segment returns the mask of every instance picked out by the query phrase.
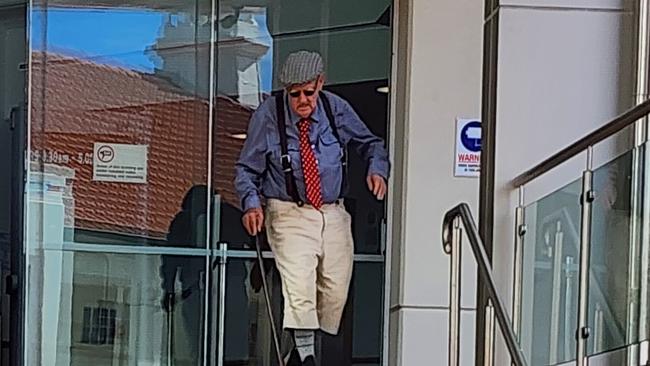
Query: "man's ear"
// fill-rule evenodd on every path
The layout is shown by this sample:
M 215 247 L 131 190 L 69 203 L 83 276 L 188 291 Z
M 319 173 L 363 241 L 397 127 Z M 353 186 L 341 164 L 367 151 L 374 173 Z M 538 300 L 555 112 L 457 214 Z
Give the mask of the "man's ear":
M 325 81 L 325 75 L 321 75 L 319 79 L 318 85 L 318 89 L 321 90 L 323 89 Z

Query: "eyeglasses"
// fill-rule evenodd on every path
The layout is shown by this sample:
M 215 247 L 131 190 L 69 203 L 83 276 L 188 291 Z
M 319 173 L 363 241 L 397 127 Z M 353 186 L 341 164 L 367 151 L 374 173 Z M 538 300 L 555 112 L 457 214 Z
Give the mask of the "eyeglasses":
M 306 97 L 310 97 L 313 96 L 316 92 L 316 90 L 309 89 L 311 90 L 298 90 L 289 92 L 289 95 L 293 98 L 299 98 L 303 93 Z
M 317 91 L 318 84 L 320 80 L 320 78 L 318 78 L 314 83 L 313 89 L 300 90 L 296 90 L 290 91 L 288 93 L 290 97 L 294 98 L 298 98 L 303 94 L 307 97 L 312 97 Z

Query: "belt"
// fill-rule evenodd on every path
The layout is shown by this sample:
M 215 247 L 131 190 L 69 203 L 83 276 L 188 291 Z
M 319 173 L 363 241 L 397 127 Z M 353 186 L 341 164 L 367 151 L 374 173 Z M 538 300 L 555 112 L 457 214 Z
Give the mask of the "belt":
M 324 202 L 323 205 L 342 205 L 344 202 L 342 198 L 341 198 L 331 202 Z M 308 203 L 305 203 L 304 206 L 307 206 L 312 207 L 314 206 Z M 284 201 L 287 202 L 293 202 L 291 201 Z

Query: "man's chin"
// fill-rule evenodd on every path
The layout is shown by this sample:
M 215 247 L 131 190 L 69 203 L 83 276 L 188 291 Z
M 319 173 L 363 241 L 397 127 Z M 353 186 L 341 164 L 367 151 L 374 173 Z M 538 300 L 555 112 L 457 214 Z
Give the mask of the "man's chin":
M 312 114 L 312 110 L 310 109 L 300 110 L 299 108 L 298 113 L 298 115 L 302 118 L 308 118 Z

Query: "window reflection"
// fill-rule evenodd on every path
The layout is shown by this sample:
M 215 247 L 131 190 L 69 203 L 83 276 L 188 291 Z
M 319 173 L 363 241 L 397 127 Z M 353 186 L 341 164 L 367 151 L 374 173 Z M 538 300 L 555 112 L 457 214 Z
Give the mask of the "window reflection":
M 60 194 L 65 207 L 66 240 L 90 243 L 117 243 L 155 246 L 165 239 L 169 225 L 186 191 L 196 184 L 207 184 L 208 126 L 209 106 L 206 86 L 197 84 L 197 80 L 209 80 L 209 13 L 196 13 L 202 8 L 209 10 L 208 2 L 183 5 L 188 8 L 95 7 L 83 4 L 36 6 L 33 10 L 33 47 L 31 69 L 33 75 L 31 109 L 31 166 L 34 191 L 42 191 L 45 185 L 51 195 Z M 114 162 L 104 162 L 97 152 L 105 147 L 114 154 Z M 131 170 L 138 172 L 140 179 L 134 179 Z
M 213 151 L 213 183 L 223 202 L 234 208 L 240 207 L 232 185 L 235 162 L 242 145 L 250 116 L 272 90 L 275 70 L 283 56 L 299 48 L 318 49 L 327 59 L 328 89 L 348 99 L 374 132 L 382 137 L 386 137 L 387 96 L 376 91 L 387 84 L 390 28 L 384 24 L 390 3 L 369 3 L 353 15 L 325 15 L 325 9 L 320 9 L 308 17 L 313 24 L 303 24 L 291 15 L 305 5 L 293 2 L 281 12 L 271 6 L 219 3 L 216 56 L 211 58 L 210 42 L 209 1 L 173 8 L 160 6 L 108 8 L 77 4 L 35 6 L 32 33 L 32 149 L 30 155 L 35 186 L 51 181 L 58 185 L 65 205 L 65 224 L 68 240 L 102 243 L 108 241 L 142 245 L 154 245 L 165 236 L 168 223 L 175 214 L 176 205 L 192 185 L 208 183 L 207 155 Z M 348 208 L 355 215 L 355 235 L 358 253 L 381 253 L 381 225 L 384 205 L 374 202 L 364 189 L 363 166 L 353 155 Z M 108 183 L 97 178 L 96 144 L 114 144 L 140 148 L 143 152 L 126 160 L 144 173 L 145 179 L 138 182 L 116 179 Z M 213 145 L 208 148 L 210 64 L 213 60 L 217 66 Z M 373 52 L 361 52 L 366 47 Z
M 26 316 L 30 333 L 27 357 L 29 365 L 109 365 L 156 364 L 197 365 L 202 358 L 206 263 L 208 195 L 208 171 L 210 106 L 207 86 L 198 82 L 210 79 L 210 1 L 193 1 L 181 3 L 139 2 L 113 4 L 85 2 L 35 2 L 31 22 L 30 179 L 27 189 L 29 225 L 27 233 L 29 272 L 29 298 Z M 153 247 L 146 256 L 140 247 Z

